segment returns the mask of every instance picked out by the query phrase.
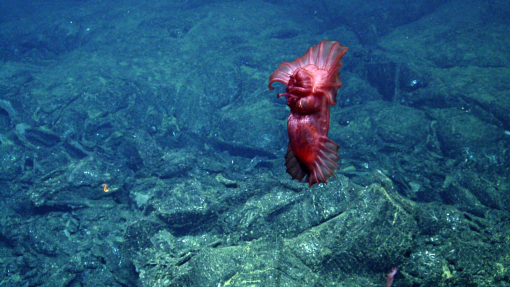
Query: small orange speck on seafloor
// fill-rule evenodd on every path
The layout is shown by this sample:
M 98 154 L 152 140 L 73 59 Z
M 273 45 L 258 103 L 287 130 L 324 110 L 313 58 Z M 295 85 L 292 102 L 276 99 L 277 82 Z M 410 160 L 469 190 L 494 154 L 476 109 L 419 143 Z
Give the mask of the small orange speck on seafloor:
M 108 185 L 106 184 L 102 184 L 103 190 L 105 192 L 109 192 Z

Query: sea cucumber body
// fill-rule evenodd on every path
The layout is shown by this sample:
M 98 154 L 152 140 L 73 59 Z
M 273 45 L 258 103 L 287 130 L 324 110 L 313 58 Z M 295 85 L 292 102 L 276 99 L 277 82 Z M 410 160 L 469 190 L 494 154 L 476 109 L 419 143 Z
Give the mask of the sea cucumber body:
M 328 138 L 330 118 L 330 105 L 336 104 L 336 94 L 341 85 L 339 70 L 342 64 L 340 60 L 348 48 L 342 46 L 337 42 L 324 41 L 311 48 L 301 57 L 290 63 L 285 62 L 280 64 L 270 78 L 269 88 L 272 89 L 271 84 L 276 81 L 286 84 L 286 93 L 280 93 L 277 97 L 286 97 L 287 103 L 291 110 L 287 123 L 288 127 L 289 144 L 286 156 L 287 173 L 300 181 L 305 177 L 310 186 L 316 183 L 326 182 L 329 177 L 334 176 L 334 170 L 339 168 L 336 163 L 340 159 L 338 155 L 339 146 Z

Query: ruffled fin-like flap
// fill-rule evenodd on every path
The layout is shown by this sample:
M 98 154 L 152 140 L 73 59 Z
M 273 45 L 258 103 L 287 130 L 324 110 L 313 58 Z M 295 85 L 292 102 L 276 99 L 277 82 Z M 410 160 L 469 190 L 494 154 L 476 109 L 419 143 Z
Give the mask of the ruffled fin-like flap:
M 285 156 L 286 161 L 285 164 L 287 168 L 286 172 L 290 174 L 292 178 L 293 179 L 297 179 L 300 183 L 306 174 L 304 170 L 302 169 L 306 167 L 301 167 L 300 163 L 299 162 L 295 156 L 289 143 L 287 152 Z
M 339 146 L 327 137 L 321 137 L 317 154 L 313 162 L 306 164 L 300 164 L 292 151 L 290 144 L 289 144 L 287 153 L 285 157 L 286 161 L 287 172 L 292 176 L 292 179 L 297 179 L 300 183 L 306 175 L 305 181 L 308 182 L 310 187 L 314 184 L 323 183 L 327 183 L 327 180 L 334 175 L 334 171 L 339 168 L 337 163 L 340 159 L 338 154 Z
M 321 80 L 321 89 L 326 89 L 329 103 L 333 105 L 336 103 L 336 95 L 338 88 L 342 86 L 339 70 L 342 65 L 341 59 L 346 53 L 347 47 L 342 46 L 336 41 L 325 41 L 325 40 L 312 47 L 302 56 L 291 62 L 285 62 L 281 63 L 270 77 L 270 81 L 268 86 L 270 90 L 275 89 L 271 86 L 273 82 L 279 82 L 285 85 L 288 85 L 290 78 L 298 68 L 302 68 L 310 64 L 327 71 L 327 77 Z

